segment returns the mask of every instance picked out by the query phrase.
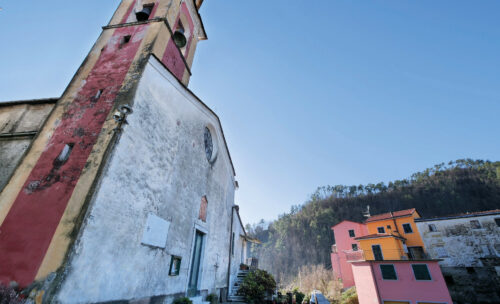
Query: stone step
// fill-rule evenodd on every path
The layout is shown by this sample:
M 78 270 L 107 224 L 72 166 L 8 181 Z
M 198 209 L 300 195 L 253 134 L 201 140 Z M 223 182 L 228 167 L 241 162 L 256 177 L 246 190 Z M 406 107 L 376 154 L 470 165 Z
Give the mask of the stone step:
M 242 302 L 246 299 L 242 296 L 229 296 L 228 299 L 228 301 L 233 302 Z

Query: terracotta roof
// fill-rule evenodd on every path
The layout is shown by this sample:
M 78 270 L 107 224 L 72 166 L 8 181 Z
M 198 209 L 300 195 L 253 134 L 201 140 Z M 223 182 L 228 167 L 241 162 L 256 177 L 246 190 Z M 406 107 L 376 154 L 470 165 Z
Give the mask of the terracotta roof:
M 372 216 L 365 221 L 366 222 L 371 222 L 389 219 L 406 216 L 412 215 L 417 210 L 414 208 L 410 209 L 398 211 L 386 213 Z
M 430 218 L 423 218 L 417 219 L 414 221 L 418 222 L 421 222 L 439 220 L 443 220 L 459 218 L 475 217 L 480 216 L 484 216 L 491 215 L 500 214 L 500 209 L 496 209 L 494 210 L 482 211 L 476 212 L 464 213 L 452 215 Z
M 371 234 L 363 236 L 357 237 L 356 236 L 355 240 L 369 239 L 378 238 L 388 237 L 392 237 L 400 239 L 405 240 L 405 238 L 398 236 L 390 234 L 384 234 L 374 233 L 376 234 Z

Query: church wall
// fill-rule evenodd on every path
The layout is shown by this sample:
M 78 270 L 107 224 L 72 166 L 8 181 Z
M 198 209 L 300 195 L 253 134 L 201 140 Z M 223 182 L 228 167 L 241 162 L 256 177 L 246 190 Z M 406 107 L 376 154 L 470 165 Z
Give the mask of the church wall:
M 217 118 L 188 91 L 152 56 L 138 85 L 132 108 L 134 112 L 127 117 L 128 125 L 124 126 L 121 135 L 103 172 L 93 197 L 84 223 L 69 258 L 57 297 L 58 301 L 66 303 L 80 303 L 138 299 L 153 296 L 186 294 L 195 234 L 195 229 L 205 233 L 198 290 L 205 294 L 227 286 L 227 279 L 231 210 L 234 203 L 234 175 Z M 164 248 L 142 244 L 147 220 L 153 214 L 170 224 Z M 204 128 L 210 126 L 217 152 L 215 162 L 209 163 L 205 155 Z M 168 275 L 172 255 L 182 257 L 179 276 Z M 206 222 L 201 219 L 200 208 L 203 195 L 208 200 Z

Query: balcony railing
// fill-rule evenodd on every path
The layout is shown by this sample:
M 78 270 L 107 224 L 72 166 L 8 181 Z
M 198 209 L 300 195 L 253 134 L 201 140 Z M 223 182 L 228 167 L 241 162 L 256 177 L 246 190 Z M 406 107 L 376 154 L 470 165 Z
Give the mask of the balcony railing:
M 346 259 L 348 262 L 363 261 L 365 260 L 365 256 L 363 250 L 356 250 L 358 251 L 350 250 L 347 250 L 343 251 L 346 256 Z
M 423 252 L 413 253 L 407 253 L 402 250 L 395 250 L 391 251 L 389 248 L 383 251 L 381 256 L 379 255 L 375 256 L 372 250 L 368 251 L 358 250 L 357 251 L 351 250 L 346 250 L 342 252 L 345 254 L 347 262 L 352 262 L 370 260 L 416 260 L 414 261 L 423 260 L 427 260 L 432 258 L 428 254 Z

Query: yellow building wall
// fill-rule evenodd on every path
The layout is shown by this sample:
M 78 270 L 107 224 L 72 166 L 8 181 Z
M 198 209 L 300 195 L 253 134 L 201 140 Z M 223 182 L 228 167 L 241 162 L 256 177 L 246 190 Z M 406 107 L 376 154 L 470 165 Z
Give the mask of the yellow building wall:
M 377 227 L 384 227 L 385 233 L 398 235 L 395 228 L 394 222 L 396 222 L 397 228 L 399 235 L 407 239 L 406 244 L 408 247 L 419 246 L 425 248 L 423 241 L 418 230 L 417 226 L 414 221 L 415 218 L 421 218 L 416 212 L 411 216 L 404 217 L 393 219 L 384 220 L 372 222 L 367 223 L 368 234 L 373 234 L 378 233 Z M 403 227 L 404 223 L 410 223 L 413 233 L 405 233 Z M 391 226 L 390 230 L 386 227 Z
M 365 260 L 375 260 L 374 255 L 372 249 L 372 245 L 381 245 L 382 253 L 384 260 L 401 260 L 401 255 L 404 255 L 404 250 L 402 245 L 402 241 L 393 237 L 383 237 L 381 238 L 369 239 L 359 240 L 361 249 L 363 250 L 365 256 Z
M 417 226 L 414 221 L 415 218 L 419 218 L 419 216 L 417 217 L 411 217 L 397 218 L 396 221 L 397 226 L 398 224 L 398 229 L 402 237 L 406 238 L 406 244 L 408 247 L 419 246 L 425 249 L 425 246 L 417 227 Z M 413 233 L 405 233 L 402 225 L 406 223 L 410 223 Z

